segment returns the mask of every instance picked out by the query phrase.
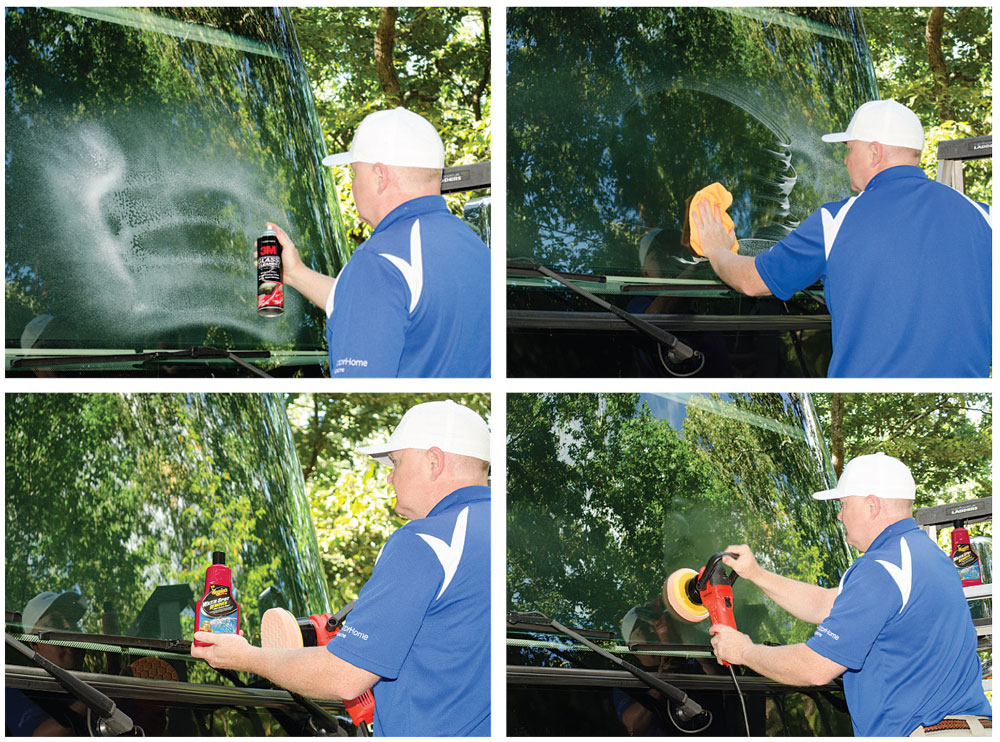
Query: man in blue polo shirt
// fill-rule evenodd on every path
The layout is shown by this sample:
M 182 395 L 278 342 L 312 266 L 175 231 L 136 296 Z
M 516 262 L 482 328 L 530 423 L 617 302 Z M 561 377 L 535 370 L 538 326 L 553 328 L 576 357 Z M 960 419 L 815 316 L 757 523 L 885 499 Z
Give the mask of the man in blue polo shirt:
M 836 488 L 813 494 L 817 500 L 839 499 L 838 519 L 844 524 L 848 543 L 864 553 L 844 573 L 838 588 L 823 588 L 776 575 L 760 567 L 747 545 L 726 547 L 739 558 L 723 557 L 723 561 L 792 615 L 818 625 L 814 635 L 803 644 L 773 647 L 755 644 L 748 636 L 726 626 L 711 626 L 712 644 L 718 659 L 747 666 L 761 674 L 789 685 L 822 685 L 843 674 L 845 694 L 856 736 L 905 736 L 917 732 L 967 736 L 991 729 L 992 709 L 983 691 L 981 666 L 976 652 L 977 638 L 958 572 L 948 557 L 917 525 L 911 514 L 916 485 L 908 468 L 897 459 L 878 453 L 855 458 L 846 465 Z
M 437 131 L 426 119 L 403 108 L 373 112 L 362 121 L 347 152 L 326 156 L 324 166 L 350 165 L 353 174 L 352 191 L 359 217 L 374 230 L 368 240 L 359 246 L 336 279 L 305 267 L 287 234 L 272 223 L 283 248 L 283 280 L 316 305 L 325 308 L 331 377 L 488 377 L 490 373 L 490 251 L 469 226 L 448 211 L 440 189 L 445 150 Z
M 196 632 L 194 637 L 213 646 L 192 648 L 192 654 L 218 667 L 257 673 L 288 689 L 311 697 L 353 699 L 371 688 L 374 696 L 374 734 L 381 736 L 490 736 L 490 545 L 489 430 L 480 415 L 451 401 L 419 404 L 408 410 L 387 442 L 358 449 L 392 468 L 389 480 L 397 495 L 396 511 L 411 521 L 395 532 L 382 548 L 371 577 L 360 592 L 355 606 L 339 633 L 324 647 L 278 649 L 251 647 L 242 636 Z
M 772 294 L 784 300 L 821 279 L 832 322 L 833 353 L 827 373 L 832 377 L 988 377 L 991 364 L 992 210 L 947 186 L 929 180 L 918 165 L 925 138 L 920 121 L 911 110 L 892 100 L 867 102 L 858 109 L 845 132 L 822 136 L 825 142 L 847 142 L 846 166 L 851 186 L 859 195 L 821 207 L 789 235 L 755 258 L 728 252 L 735 235 L 724 230 L 718 209 L 710 210 L 705 201 L 691 219 L 701 236 L 703 249 L 720 278 L 738 291 L 755 296 Z

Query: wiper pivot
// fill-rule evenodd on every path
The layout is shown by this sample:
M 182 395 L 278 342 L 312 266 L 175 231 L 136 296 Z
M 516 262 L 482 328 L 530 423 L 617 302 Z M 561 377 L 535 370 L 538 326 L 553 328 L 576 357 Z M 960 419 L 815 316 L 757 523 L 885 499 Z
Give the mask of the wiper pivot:
M 83 703 L 100 717 L 96 725 L 97 731 L 101 736 L 115 736 L 132 732 L 134 727 L 132 719 L 121 711 L 111 699 L 84 681 L 79 679 L 66 670 L 53 663 L 5 632 L 5 642 L 47 672 L 72 695 Z

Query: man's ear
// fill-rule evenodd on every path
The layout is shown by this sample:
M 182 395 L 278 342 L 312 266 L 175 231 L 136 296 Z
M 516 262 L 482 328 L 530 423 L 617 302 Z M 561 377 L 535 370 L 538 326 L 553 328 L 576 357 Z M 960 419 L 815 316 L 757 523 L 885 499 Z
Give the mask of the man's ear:
M 443 450 L 438 447 L 432 447 L 426 451 L 430 467 L 432 481 L 440 477 L 444 472 L 447 460 L 447 455 Z
M 383 194 L 389 185 L 389 179 L 390 175 L 388 166 L 383 163 L 378 162 L 373 165 L 373 170 L 376 181 L 376 188 L 379 195 Z
M 887 155 L 886 151 L 882 144 L 878 142 L 870 142 L 868 145 L 868 149 L 870 164 L 874 167 L 881 165 L 884 161 Z
M 879 515 L 883 508 L 883 504 L 880 498 L 874 494 L 870 494 L 865 497 L 865 503 L 869 513 L 870 518 L 873 519 Z

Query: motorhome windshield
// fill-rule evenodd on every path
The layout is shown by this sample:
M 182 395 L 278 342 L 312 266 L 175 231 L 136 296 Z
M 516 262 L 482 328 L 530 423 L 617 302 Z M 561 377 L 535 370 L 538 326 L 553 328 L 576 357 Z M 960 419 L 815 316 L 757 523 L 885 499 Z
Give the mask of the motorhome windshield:
M 709 645 L 708 623 L 681 623 L 665 613 L 661 593 L 666 577 L 678 568 L 700 569 L 713 554 L 732 544 L 750 544 L 761 563 L 779 573 L 833 587 L 852 559 L 832 506 L 812 499 L 811 494 L 832 485 L 834 478 L 810 399 L 796 394 L 671 394 L 513 394 L 508 397 L 507 446 L 508 475 L 507 592 L 509 611 L 539 611 L 567 626 L 602 632 L 623 644 Z M 756 640 L 789 643 L 805 640 L 814 628 L 777 609 L 750 583 L 738 580 L 734 587 L 736 624 Z M 515 662 L 543 666 L 563 666 L 566 656 L 529 641 Z
M 507 25 L 508 95 L 508 256 L 524 256 L 556 270 L 703 283 L 717 283 L 709 265 L 682 246 L 687 198 L 715 181 L 733 193 L 732 215 L 744 254 L 758 253 L 783 237 L 822 203 L 850 196 L 843 164 L 843 145 L 823 144 L 821 134 L 843 130 L 857 105 L 875 96 L 874 76 L 859 16 L 850 8 L 799 8 L 788 11 L 764 8 L 509 8 Z M 518 277 L 512 283 L 535 285 Z
M 330 610 L 302 476 L 282 399 L 259 395 L 211 395 L 19 394 L 6 397 L 5 562 L 6 631 L 37 645 L 40 631 L 60 634 L 43 643 L 76 655 L 69 669 L 117 675 L 144 658 L 154 657 L 173 680 L 219 684 L 221 677 L 204 663 L 171 649 L 171 640 L 190 641 L 195 627 L 194 602 L 202 597 L 206 571 L 216 550 L 226 553 L 247 638 L 258 644 L 260 617 L 267 608 L 282 607 L 302 616 Z
M 294 363 L 306 356 L 324 357 L 325 316 L 293 291 L 284 293 L 285 311 L 280 317 L 257 316 L 253 244 L 269 220 L 284 226 L 310 266 L 333 276 L 346 259 L 347 247 L 328 169 L 320 165 L 324 146 L 288 11 L 264 8 L 6 8 L 5 13 L 6 68 L 5 217 L 6 346 L 8 358 L 214 346 L 231 350 L 267 350 Z

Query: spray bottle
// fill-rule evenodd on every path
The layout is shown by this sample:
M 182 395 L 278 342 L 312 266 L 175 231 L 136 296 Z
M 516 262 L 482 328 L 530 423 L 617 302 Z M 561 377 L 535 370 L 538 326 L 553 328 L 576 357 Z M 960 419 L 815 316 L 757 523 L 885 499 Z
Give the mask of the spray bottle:
M 979 557 L 971 546 L 969 533 L 964 527 L 964 522 L 956 519 L 951 536 L 951 559 L 959 571 L 963 587 L 982 584 L 982 572 Z
M 212 556 L 213 562 L 206 573 L 204 594 L 196 605 L 196 630 L 220 633 L 238 633 L 240 613 L 240 609 L 234 598 L 231 569 L 226 565 L 225 552 L 215 551 Z M 209 646 L 196 640 L 194 644 L 198 646 Z

